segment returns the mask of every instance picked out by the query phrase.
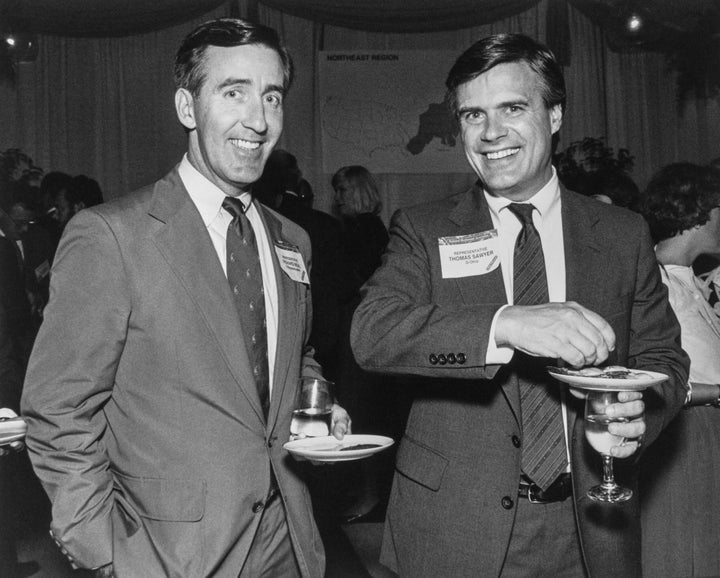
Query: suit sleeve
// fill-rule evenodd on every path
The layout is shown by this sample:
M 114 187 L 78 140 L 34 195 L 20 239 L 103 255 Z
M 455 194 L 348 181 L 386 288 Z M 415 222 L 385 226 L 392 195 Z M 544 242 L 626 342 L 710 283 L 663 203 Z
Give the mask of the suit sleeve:
M 89 568 L 97 567 L 112 562 L 112 533 L 110 515 L 113 505 L 113 481 L 103 440 L 107 425 L 103 407 L 112 392 L 116 369 L 123 350 L 131 307 L 121 252 L 114 236 L 105 220 L 91 210 L 84 210 L 69 223 L 59 247 L 51 276 L 50 299 L 30 362 L 23 393 L 22 410 L 28 421 L 27 445 L 34 468 L 53 504 L 52 535 L 75 566 Z
M 634 302 L 632 312 L 627 366 L 638 369 L 646 369 L 663 373 L 669 376 L 668 380 L 657 386 L 646 391 L 644 395 L 647 431 L 645 437 L 647 444 L 651 443 L 682 408 L 686 393 L 686 385 L 688 381 L 689 358 L 681 348 L 680 327 L 668 299 L 668 291 L 662 281 L 647 225 L 643 222 L 641 227 Z
M 360 366 L 369 371 L 464 379 L 491 379 L 501 366 L 485 364 L 488 342 L 493 316 L 503 304 L 479 303 L 467 304 L 459 303 L 456 294 L 451 297 L 438 296 L 442 279 L 433 279 L 433 275 L 440 276 L 436 261 L 434 266 L 431 251 L 437 251 L 437 239 L 424 239 L 416 231 L 411 220 L 405 212 L 399 210 L 393 217 L 390 228 L 390 240 L 381 266 L 361 290 L 362 300 L 355 312 L 351 330 L 351 343 L 354 354 Z M 433 364 L 431 359 L 441 353 L 454 355 L 457 363 Z

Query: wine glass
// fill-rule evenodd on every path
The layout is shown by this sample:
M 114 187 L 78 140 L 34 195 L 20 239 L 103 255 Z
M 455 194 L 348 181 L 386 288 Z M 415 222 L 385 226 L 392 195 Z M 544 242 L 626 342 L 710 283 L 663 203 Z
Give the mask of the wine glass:
M 610 503 L 621 503 L 629 500 L 633 494 L 632 490 L 616 483 L 613 471 L 613 458 L 610 454 L 611 448 L 624 442 L 624 437 L 613 434 L 608 431 L 609 424 L 613 422 L 628 422 L 626 417 L 607 417 L 606 410 L 608 406 L 618 402 L 618 390 L 611 391 L 588 391 L 585 403 L 585 435 L 590 445 L 601 454 L 603 462 L 603 482 L 591 488 L 587 493 L 588 497 L 594 501 Z

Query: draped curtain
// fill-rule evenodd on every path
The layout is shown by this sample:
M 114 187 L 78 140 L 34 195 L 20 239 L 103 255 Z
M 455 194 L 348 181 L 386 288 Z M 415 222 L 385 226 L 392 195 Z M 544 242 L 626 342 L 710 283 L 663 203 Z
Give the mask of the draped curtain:
M 475 2 L 490 7 L 472 20 L 461 20 L 469 28 L 443 30 L 471 2 L 413 2 L 414 12 L 403 18 L 384 9 L 399 3 L 379 0 L 315 0 L 318 9 L 337 6 L 336 19 L 342 8 L 355 10 L 354 22 L 367 15 L 384 27 L 370 31 L 344 26 L 312 12 L 313 2 L 282 0 L 237 0 L 220 4 L 209 0 L 193 3 L 209 9 L 199 16 L 152 32 L 127 36 L 94 38 L 41 35 L 38 59 L 19 65 L 16 85 L 0 84 L 0 150 L 19 147 L 44 169 L 86 174 L 99 180 L 108 199 L 158 179 L 180 159 L 185 147 L 185 135 L 174 114 L 172 75 L 173 55 L 184 35 L 197 24 L 212 17 L 231 15 L 252 16 L 277 29 L 284 37 L 296 62 L 297 78 L 287 101 L 285 132 L 279 145 L 295 154 L 316 192 L 316 207 L 329 211 L 332 203 L 329 175 L 322 172 L 319 99 L 315 59 L 319 50 L 394 49 L 455 50 L 458 54 L 481 36 L 498 32 L 522 32 L 552 46 L 564 60 L 569 97 L 559 148 L 586 137 L 603 137 L 611 148 L 627 148 L 635 157 L 634 178 L 642 187 L 652 172 L 672 161 L 685 160 L 703 163 L 720 156 L 720 112 L 717 100 L 689 100 L 681 110 L 675 99 L 675 79 L 661 54 L 649 52 L 616 53 L 611 50 L 601 29 L 571 4 L 554 0 Z M 385 219 L 399 207 L 450 194 L 475 180 L 469 169 L 465 174 L 376 174 L 383 194 Z M 407 33 L 390 26 L 403 26 L 413 20 L 431 24 L 432 31 Z M 146 4 L 165 6 L 170 0 Z M 442 85 L 445 78 L 427 80 Z

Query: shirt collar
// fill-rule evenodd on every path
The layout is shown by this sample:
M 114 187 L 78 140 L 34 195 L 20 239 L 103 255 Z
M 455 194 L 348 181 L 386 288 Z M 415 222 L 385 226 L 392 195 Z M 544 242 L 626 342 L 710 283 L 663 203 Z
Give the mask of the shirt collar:
M 222 203 L 226 195 L 219 187 L 210 181 L 195 168 L 190 162 L 186 153 L 183 157 L 178 168 L 179 175 L 189 194 L 201 215 L 206 227 L 207 227 L 215 220 L 222 209 Z M 250 193 L 244 192 L 238 197 L 245 207 L 252 201 L 252 197 Z
M 551 178 L 541 189 L 525 202 L 532 203 L 539 213 L 541 217 L 547 215 L 559 205 L 560 197 L 559 181 L 555 167 L 553 165 Z M 491 195 L 483 189 L 483 193 L 487 201 L 490 211 L 494 218 L 499 218 L 500 211 L 510 205 L 513 201 L 503 197 Z

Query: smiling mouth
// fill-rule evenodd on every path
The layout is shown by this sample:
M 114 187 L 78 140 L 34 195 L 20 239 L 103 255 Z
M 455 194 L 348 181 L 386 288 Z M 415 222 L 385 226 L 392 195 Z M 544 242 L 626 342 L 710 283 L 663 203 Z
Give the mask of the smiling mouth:
M 486 153 L 485 152 L 485 156 L 490 160 L 497 160 L 505 158 L 514 155 L 519 152 L 520 148 L 511 148 L 509 149 L 505 149 L 498 151 L 494 151 Z
M 230 143 L 235 147 L 241 150 L 246 151 L 253 151 L 258 149 L 261 145 L 261 143 L 257 141 L 250 141 L 242 139 L 230 139 Z

